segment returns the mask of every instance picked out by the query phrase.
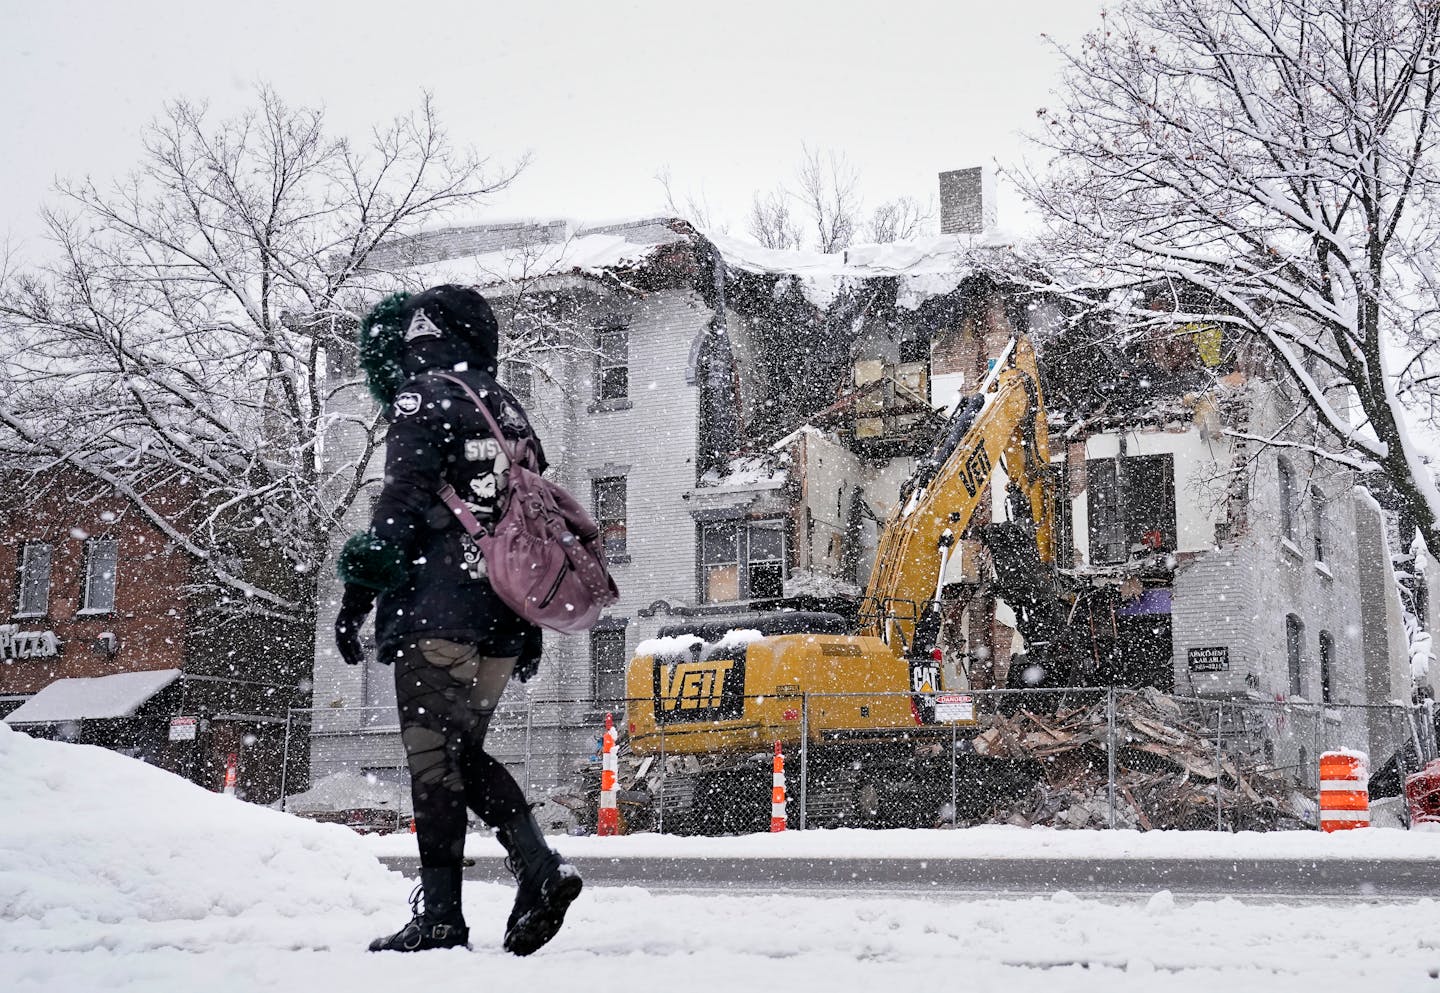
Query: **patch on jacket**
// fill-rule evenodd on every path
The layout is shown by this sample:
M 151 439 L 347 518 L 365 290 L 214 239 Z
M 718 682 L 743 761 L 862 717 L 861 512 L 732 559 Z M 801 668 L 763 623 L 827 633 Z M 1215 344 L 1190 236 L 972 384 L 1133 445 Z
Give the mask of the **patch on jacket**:
M 418 309 L 414 314 L 408 326 L 405 336 L 407 342 L 423 337 L 442 337 L 442 332 L 431 320 L 423 309 Z
M 403 416 L 412 415 L 420 410 L 422 400 L 420 394 L 415 392 L 407 392 L 397 395 L 394 406 L 397 415 Z

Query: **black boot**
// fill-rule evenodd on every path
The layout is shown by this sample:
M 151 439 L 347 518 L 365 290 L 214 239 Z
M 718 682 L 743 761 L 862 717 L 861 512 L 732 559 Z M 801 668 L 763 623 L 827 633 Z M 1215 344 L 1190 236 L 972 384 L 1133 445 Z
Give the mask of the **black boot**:
M 583 885 L 579 872 L 548 846 L 532 814 L 527 810 L 497 828 L 497 836 L 509 854 L 505 863 L 516 879 L 518 887 L 515 903 L 507 923 L 504 946 L 507 951 L 523 956 L 535 952 L 554 937 L 562 925 L 568 907 L 579 895 Z
M 462 868 L 421 868 L 420 881 L 410 897 L 413 918 L 397 933 L 374 940 L 369 946 L 370 952 L 387 950 L 408 952 L 461 946 L 468 947 L 468 931 L 461 910 L 461 895 Z M 423 913 L 419 907 L 423 901 Z

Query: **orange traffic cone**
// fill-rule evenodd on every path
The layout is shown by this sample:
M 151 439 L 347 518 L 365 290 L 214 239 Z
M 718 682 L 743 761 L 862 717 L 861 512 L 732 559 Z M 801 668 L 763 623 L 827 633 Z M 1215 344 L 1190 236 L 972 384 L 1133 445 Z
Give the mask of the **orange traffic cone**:
M 607 713 L 605 719 L 605 730 L 602 742 L 602 757 L 601 790 L 596 833 L 601 836 L 614 836 L 619 834 L 619 823 L 617 801 L 617 758 L 615 754 L 616 736 L 611 713 Z
M 785 831 L 787 826 L 785 781 L 784 772 L 784 760 L 780 741 L 775 741 L 774 747 L 772 790 L 772 810 L 770 831 L 773 833 Z
M 1321 830 L 1327 832 L 1369 827 L 1368 768 L 1368 757 L 1360 753 L 1348 751 L 1329 751 L 1321 754 L 1319 761 L 1320 788 L 1319 793 L 1320 823 Z
M 227 758 L 227 762 L 222 793 L 226 795 L 235 795 L 236 789 L 238 765 L 237 756 L 235 753 L 230 753 Z

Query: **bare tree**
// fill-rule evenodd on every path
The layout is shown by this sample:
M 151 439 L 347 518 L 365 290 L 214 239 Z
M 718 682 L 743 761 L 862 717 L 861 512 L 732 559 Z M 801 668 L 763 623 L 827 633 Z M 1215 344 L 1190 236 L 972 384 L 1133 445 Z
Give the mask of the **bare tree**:
M 849 246 L 856 233 L 861 202 L 858 190 L 858 176 L 843 154 L 832 149 L 822 154 L 819 150 L 802 144 L 802 161 L 798 171 L 798 189 L 796 196 L 803 205 L 811 220 L 816 238 L 815 246 L 819 251 L 828 253 L 837 252 Z
M 722 234 L 728 233 L 729 225 L 719 217 L 704 193 L 686 192 L 683 197 L 677 197 L 674 189 L 673 178 L 668 166 L 661 169 L 654 178 L 661 185 L 665 199 L 665 208 L 670 215 L 688 221 L 700 230 Z
M 45 268 L 10 273 L 0 284 L 0 368 L 0 454 L 42 476 L 57 466 L 80 472 L 120 495 L 191 557 L 214 622 L 280 631 L 287 644 L 271 647 L 298 660 L 313 658 L 317 578 L 331 535 L 361 489 L 363 469 L 377 445 L 377 418 L 329 398 L 356 385 L 327 377 L 327 368 L 352 368 L 357 317 L 392 280 L 369 265 L 377 244 L 505 188 L 520 167 L 497 168 L 450 142 L 428 97 L 417 110 L 376 128 L 362 145 L 329 136 L 319 110 L 291 107 L 267 87 L 250 113 L 214 124 L 200 107 L 178 101 L 149 127 L 138 171 L 110 188 L 88 180 L 60 186 L 67 210 L 45 214 L 57 258 Z M 321 441 L 334 441 L 321 468 Z
M 1062 107 L 1040 111 L 1043 145 L 1056 154 L 1048 176 L 1019 175 L 1019 184 L 1053 221 L 1044 247 L 1079 300 L 1103 287 L 1106 301 L 1130 322 L 1205 322 L 1229 327 L 1267 346 L 1324 432 L 1307 442 L 1276 434 L 1257 441 L 1290 446 L 1353 469 L 1383 474 L 1432 548 L 1440 547 L 1440 505 L 1431 471 L 1406 433 L 1404 409 L 1434 392 L 1437 374 L 1437 193 L 1434 132 L 1440 49 L 1440 5 L 1430 0 L 1135 0 L 1114 13 L 1077 50 L 1061 52 L 1068 69 Z M 1166 314 L 1143 309 L 1142 295 L 1122 292 L 1125 285 L 1170 286 L 1173 305 Z
M 924 235 L 935 217 L 934 199 L 923 205 L 913 197 L 903 196 L 883 203 L 874 209 L 865 229 L 866 240 L 879 244 L 911 239 Z
M 791 195 L 781 187 L 763 196 L 757 191 L 753 196 L 747 231 L 756 242 L 767 248 L 779 250 L 799 249 L 803 243 L 803 234 L 799 220 L 791 213 Z

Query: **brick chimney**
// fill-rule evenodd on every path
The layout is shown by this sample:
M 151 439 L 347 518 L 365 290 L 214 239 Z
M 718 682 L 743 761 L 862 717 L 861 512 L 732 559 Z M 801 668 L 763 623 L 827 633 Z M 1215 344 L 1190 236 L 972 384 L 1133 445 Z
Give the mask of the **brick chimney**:
M 981 166 L 939 173 L 940 228 L 942 234 L 980 234 L 996 225 L 995 185 L 993 172 Z

